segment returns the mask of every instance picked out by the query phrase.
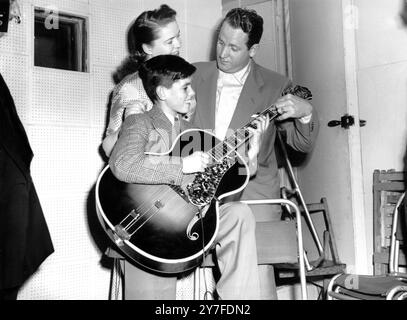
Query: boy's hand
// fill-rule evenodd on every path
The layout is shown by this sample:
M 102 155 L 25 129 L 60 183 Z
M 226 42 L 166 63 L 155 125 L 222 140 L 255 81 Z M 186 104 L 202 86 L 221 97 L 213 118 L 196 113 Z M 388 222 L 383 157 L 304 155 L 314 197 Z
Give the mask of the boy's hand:
M 191 155 L 183 158 L 183 165 L 182 172 L 185 174 L 193 173 L 198 172 L 203 172 L 210 162 L 210 158 L 208 154 L 201 151 L 196 151 L 198 152 L 195 152 Z

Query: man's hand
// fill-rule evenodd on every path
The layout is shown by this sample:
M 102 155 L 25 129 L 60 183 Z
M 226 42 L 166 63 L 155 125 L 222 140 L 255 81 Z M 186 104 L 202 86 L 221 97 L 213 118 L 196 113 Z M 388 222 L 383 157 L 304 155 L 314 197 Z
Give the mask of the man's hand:
M 183 163 L 182 172 L 185 174 L 193 173 L 198 172 L 203 172 L 210 162 L 210 158 L 208 154 L 204 152 L 200 151 L 196 151 L 198 152 L 195 152 L 191 155 L 183 158 Z
M 250 140 L 250 147 L 248 151 L 248 157 L 250 162 L 257 161 L 257 156 L 260 150 L 260 147 L 262 140 L 264 132 L 266 131 L 268 127 L 270 122 L 270 118 L 268 114 L 266 116 L 262 116 L 253 121 L 253 124 L 256 124 L 257 128 L 256 129 L 249 127 L 248 130 L 253 134 Z
M 275 119 L 281 121 L 290 118 L 302 118 L 311 115 L 313 107 L 307 100 L 303 99 L 291 94 L 287 94 L 276 101 L 275 105 L 277 110 L 281 115 Z

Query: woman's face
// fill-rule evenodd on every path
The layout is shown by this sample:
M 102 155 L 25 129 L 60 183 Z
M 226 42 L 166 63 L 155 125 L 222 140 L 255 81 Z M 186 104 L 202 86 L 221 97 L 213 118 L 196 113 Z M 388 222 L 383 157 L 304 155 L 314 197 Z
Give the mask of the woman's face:
M 158 55 L 166 54 L 179 55 L 181 46 L 180 31 L 179 27 L 176 21 L 173 21 L 162 27 L 158 32 L 158 38 L 152 41 L 149 45 L 145 44 L 144 49 L 148 55 L 148 59 L 154 57 Z

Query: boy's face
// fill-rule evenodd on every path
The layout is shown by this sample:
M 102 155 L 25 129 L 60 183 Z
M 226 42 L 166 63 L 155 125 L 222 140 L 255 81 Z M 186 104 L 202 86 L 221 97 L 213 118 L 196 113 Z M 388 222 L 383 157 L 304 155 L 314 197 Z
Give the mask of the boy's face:
M 165 101 L 168 108 L 174 115 L 179 114 L 184 114 L 188 113 L 195 102 L 195 93 L 191 86 L 191 77 L 186 78 L 178 80 L 174 82 L 170 88 L 165 88 Z

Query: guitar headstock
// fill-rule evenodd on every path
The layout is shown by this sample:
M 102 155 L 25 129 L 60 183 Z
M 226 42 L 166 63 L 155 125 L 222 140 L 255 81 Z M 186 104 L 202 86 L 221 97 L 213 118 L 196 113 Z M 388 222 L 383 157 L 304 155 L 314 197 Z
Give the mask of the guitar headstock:
M 312 98 L 312 94 L 310 90 L 304 86 L 294 85 L 291 83 L 282 91 L 282 96 L 289 94 L 291 94 L 299 97 L 306 100 L 311 100 Z M 256 113 L 251 116 L 252 120 L 251 121 L 247 126 L 251 127 L 256 128 L 256 125 L 252 124 L 253 121 L 261 115 L 266 115 L 267 113 L 270 117 L 270 121 L 279 116 L 279 114 L 274 104 L 265 110 L 261 113 Z
M 291 84 L 285 88 L 282 93 L 282 96 L 289 94 L 291 94 L 299 97 L 303 99 L 310 100 L 312 99 L 312 95 L 311 91 L 307 88 L 303 86 L 295 85 L 295 86 Z

